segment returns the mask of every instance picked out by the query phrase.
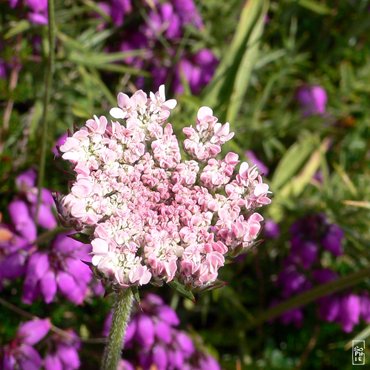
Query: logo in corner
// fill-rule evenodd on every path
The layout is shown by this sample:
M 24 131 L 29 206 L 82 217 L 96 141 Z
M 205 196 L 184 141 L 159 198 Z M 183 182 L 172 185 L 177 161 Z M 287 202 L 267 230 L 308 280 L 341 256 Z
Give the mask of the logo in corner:
M 352 343 L 352 365 L 365 365 L 365 340 L 353 340 Z

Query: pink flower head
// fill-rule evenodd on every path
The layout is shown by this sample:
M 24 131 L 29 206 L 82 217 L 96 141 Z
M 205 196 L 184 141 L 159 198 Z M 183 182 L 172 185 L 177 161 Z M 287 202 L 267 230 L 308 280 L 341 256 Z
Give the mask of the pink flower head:
M 69 137 L 60 148 L 63 158 L 71 162 L 76 175 L 69 194 L 60 200 L 61 215 L 66 221 L 80 229 L 87 227 L 92 231 L 92 263 L 106 278 L 123 287 L 152 283 L 161 284 L 175 279 L 193 287 L 207 286 L 217 279 L 219 268 L 224 265 L 226 257 L 251 246 L 259 234 L 263 219 L 261 215 L 253 210 L 270 202 L 268 185 L 264 183 L 256 168 L 243 162 L 238 170 L 239 159 L 237 154 L 230 152 L 222 159 L 216 158 L 225 142 L 232 138 L 229 124 L 220 124 L 209 107 L 199 108 L 195 127 L 183 128 L 186 138 L 183 144 L 186 152 L 192 159 L 182 157 L 178 140 L 167 120 L 176 103 L 174 99 L 166 100 L 163 85 L 158 92 L 147 95 L 140 89 L 130 97 L 122 92 L 118 94 L 117 107 L 110 109 L 110 115 L 116 119 L 110 122 L 104 116 L 87 121 L 86 125 Z

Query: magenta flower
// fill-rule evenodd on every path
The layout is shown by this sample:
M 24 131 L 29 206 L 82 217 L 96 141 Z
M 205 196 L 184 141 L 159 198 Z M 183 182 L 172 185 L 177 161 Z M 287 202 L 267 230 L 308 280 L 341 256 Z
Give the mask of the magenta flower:
M 90 246 L 72 239 L 66 235 L 60 233 L 52 243 L 49 252 L 35 252 L 30 258 L 27 265 L 26 276 L 24 283 L 23 302 L 31 304 L 37 297 L 41 295 L 47 304 L 53 301 L 58 291 L 65 297 L 72 302 L 76 304 L 81 304 L 88 293 L 89 284 L 92 279 L 92 273 L 88 266 L 82 262 L 82 260 L 89 261 L 88 254 L 90 250 Z
M 12 370 L 17 368 L 35 370 L 40 369 L 42 364 L 42 360 L 38 352 L 32 347 L 47 335 L 51 327 L 50 321 L 47 319 L 42 320 L 40 319 L 34 319 L 34 320 L 26 322 L 20 325 L 15 338 L 12 342 L 3 348 L 3 352 L 2 369 L 7 370 Z
M 67 133 L 65 133 L 59 137 L 55 143 L 54 148 L 53 146 L 52 151 L 56 158 L 60 156 L 60 152 L 59 150 L 60 146 L 64 144 L 68 136 Z
M 334 225 L 330 225 L 328 230 L 325 234 L 322 240 L 322 244 L 324 248 L 330 252 L 335 256 L 339 256 L 344 253 L 343 252 L 342 243 L 344 235 L 344 233 L 342 229 L 337 225 L 333 224 Z
M 327 94 L 324 88 L 320 86 L 316 85 L 309 86 L 305 85 L 298 89 L 296 94 L 296 98 L 301 108 L 303 116 L 321 115 L 326 112 Z
M 148 294 L 141 302 L 139 310 L 135 311 L 128 325 L 125 340 L 125 347 L 129 349 L 128 356 L 130 362 L 120 365 L 125 369 L 124 365 L 129 369 L 139 366 L 146 370 L 151 369 L 154 365 L 158 370 L 175 369 L 173 370 L 191 369 L 197 370 L 220 369 L 219 365 L 215 359 L 206 353 L 197 350 L 193 341 L 186 333 L 176 328 L 180 322 L 178 317 L 173 309 L 165 304 L 159 296 L 152 294 Z M 105 336 L 108 332 L 111 320 L 111 315 L 109 315 L 106 321 L 104 330 Z
M 122 26 L 123 23 L 126 15 L 130 13 L 132 11 L 132 7 L 131 0 L 110 0 L 103 2 L 99 3 L 100 8 L 109 16 L 111 17 L 112 21 L 115 26 Z
M 30 169 L 19 175 L 16 180 L 16 185 L 22 198 L 22 202 L 17 200 L 14 202 L 16 203 L 15 210 L 9 209 L 9 212 L 13 222 L 16 226 L 21 220 L 15 215 L 13 218 L 12 214 L 17 214 L 19 209 L 22 215 L 22 222 L 26 222 L 26 214 L 28 211 L 28 216 L 32 221 L 36 218 L 37 198 L 36 175 L 34 170 Z M 52 229 L 56 227 L 57 223 L 53 213 L 55 207 L 53 198 L 51 192 L 47 189 L 43 188 L 41 191 L 41 201 L 38 214 L 38 225 L 46 229 Z M 29 230 L 29 233 L 33 232 L 31 224 L 24 227 Z M 33 240 L 37 237 L 35 233 Z M 18 227 L 22 227 L 20 223 Z
M 280 229 L 279 225 L 272 220 L 271 219 L 267 219 L 264 226 L 264 236 L 269 239 L 277 239 L 280 235 Z
M 19 0 L 10 0 L 10 5 L 13 9 L 17 6 L 24 6 L 28 11 L 28 18 L 31 23 L 42 25 L 46 25 L 48 22 L 48 4 L 47 0 L 25 0 L 20 4 Z
M 361 308 L 361 304 L 360 297 L 354 294 L 349 294 L 342 297 L 340 302 L 340 306 L 339 310 L 338 319 L 341 324 L 343 331 L 348 333 L 352 331 L 353 327 L 359 323 L 360 319 Z
M 249 150 L 248 149 L 245 153 L 245 155 L 249 163 L 256 166 L 261 173 L 267 176 L 269 172 L 269 170 L 267 166 L 259 159 L 258 159 L 256 155 L 253 151 Z
M 184 91 L 182 80 L 187 81 L 191 90 L 194 94 L 198 94 L 204 86 L 208 84 L 211 80 L 218 64 L 218 61 L 210 49 L 201 49 L 193 55 L 185 55 L 179 62 L 175 71 L 174 88 L 175 93 L 179 94 Z
M 221 124 L 210 108 L 204 107 L 199 109 L 195 126 L 184 128 L 185 135 L 184 148 L 191 160 L 182 160 L 178 140 L 167 120 L 177 103 L 174 99 L 166 100 L 163 85 L 159 91 L 148 96 L 140 89 L 131 98 L 121 92 L 118 96 L 118 106 L 111 109 L 110 114 L 116 119 L 109 123 L 105 116 L 88 120 L 83 128 L 73 134 L 60 148 L 64 158 L 73 164 L 76 177 L 70 193 L 60 201 L 64 219 L 80 228 L 89 227 L 92 232 L 92 263 L 106 278 L 123 287 L 153 283 L 170 282 L 175 279 L 193 287 L 202 287 L 210 284 L 217 279 L 219 268 L 223 266 L 226 254 L 235 255 L 252 244 L 260 231 L 263 218 L 254 209 L 270 203 L 268 185 L 264 183 L 256 167 L 251 167 L 244 161 L 237 171 L 238 157 L 235 153 L 228 153 L 221 161 L 215 158 L 221 151 L 222 145 L 233 137 L 229 123 Z M 201 172 L 199 163 L 203 163 L 205 167 Z
M 62 336 L 54 334 L 51 339 L 53 350 L 52 352 L 48 352 L 44 359 L 44 366 L 45 370 L 74 370 L 80 368 L 80 361 L 78 351 L 80 347 L 80 340 L 74 332 L 70 330 L 67 332 L 69 335 Z

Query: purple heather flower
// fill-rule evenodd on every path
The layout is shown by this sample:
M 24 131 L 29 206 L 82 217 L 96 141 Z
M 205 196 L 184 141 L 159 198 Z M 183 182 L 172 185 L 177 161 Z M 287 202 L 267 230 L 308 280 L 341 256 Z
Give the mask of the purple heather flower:
M 195 55 L 182 58 L 179 63 L 176 72 L 174 83 L 174 89 L 175 93 L 182 93 L 183 91 L 182 79 L 186 80 L 192 92 L 196 94 L 200 92 L 202 88 L 210 82 L 213 76 L 218 63 L 218 61 L 210 49 L 200 49 Z
M 149 316 L 142 314 L 144 315 L 140 315 L 137 319 L 137 325 L 135 338 L 138 343 L 144 348 L 149 348 L 153 345 L 154 341 L 154 324 L 152 320 Z
M 178 317 L 175 311 L 170 307 L 166 305 L 165 305 L 158 307 L 157 312 L 158 318 L 167 323 L 173 326 L 175 326 L 179 325 L 180 322 Z
M 47 15 L 48 4 L 47 0 L 25 0 L 25 4 L 27 5 L 30 10 L 28 17 L 31 22 L 35 24 L 46 25 L 48 22 L 48 13 Z
M 16 181 L 16 185 L 18 190 L 22 192 L 26 192 L 34 187 L 36 182 L 37 175 L 34 169 L 29 169 L 17 176 Z
M 119 27 L 123 25 L 125 16 L 131 12 L 132 11 L 132 7 L 131 0 L 110 0 L 108 1 L 99 3 L 99 7 L 109 16 L 110 16 L 114 25 Z
M 281 322 L 285 325 L 293 324 L 297 327 L 299 327 L 302 325 L 303 319 L 303 314 L 302 310 L 297 308 L 298 309 L 293 309 L 286 312 L 281 315 L 280 318 Z
M 360 297 L 356 295 L 352 294 L 347 295 L 342 297 L 340 303 L 340 310 L 338 319 L 342 326 L 343 332 L 351 332 L 354 326 L 359 323 L 361 310 L 361 304 Z
M 160 370 L 166 370 L 167 368 L 168 361 L 167 352 L 165 348 L 161 345 L 154 345 L 152 349 L 152 363 L 154 363 L 155 364 L 157 369 Z
M 167 323 L 163 321 L 159 320 L 154 324 L 155 328 L 155 334 L 157 339 L 162 341 L 167 344 L 169 344 L 171 341 L 171 326 Z
M 24 201 L 20 200 L 14 200 L 9 204 L 8 209 L 10 217 L 15 229 L 20 236 L 25 238 L 27 241 L 32 242 L 36 239 L 37 233 L 36 226 L 30 214 L 28 206 Z
M 327 268 L 323 268 L 323 269 L 314 270 L 312 274 L 315 281 L 320 284 L 324 284 L 330 281 L 335 280 L 338 276 L 335 272 Z
M 367 293 L 360 297 L 361 303 L 361 316 L 363 320 L 367 323 L 370 323 L 370 298 L 368 294 Z
M 333 322 L 337 320 L 340 313 L 340 298 L 336 296 L 328 296 L 322 298 L 318 301 L 319 307 L 319 316 L 324 320 L 329 322 Z
M 264 229 L 264 236 L 269 239 L 277 239 L 280 235 L 280 229 L 279 225 L 272 220 L 271 219 L 267 219 L 265 223 Z
M 176 337 L 176 342 L 179 347 L 182 350 L 180 351 L 186 355 L 186 357 L 190 356 L 195 352 L 195 348 L 193 342 L 189 336 L 183 332 L 179 332 Z
M 291 241 L 292 246 L 290 255 L 295 262 L 295 263 L 300 265 L 307 269 L 311 267 L 313 263 L 317 260 L 318 252 L 318 247 L 316 243 L 309 241 L 304 241 L 299 238 L 293 237 Z
M 278 277 L 278 284 L 281 288 L 281 293 L 284 298 L 287 298 L 293 295 L 304 291 L 308 289 L 311 285 L 304 274 L 299 273 L 293 265 L 287 265 L 280 273 Z
M 51 327 L 50 321 L 47 319 L 34 319 L 34 320 L 26 322 L 20 325 L 17 333 L 17 337 L 21 339 L 23 343 L 30 344 L 28 345 L 33 345 L 39 342 L 42 338 L 46 336 L 49 331 Z
M 15 233 L 6 225 L 0 223 L 0 289 L 4 278 L 5 279 L 14 279 L 22 276 L 25 272 L 25 265 L 32 246 L 26 238 Z
M 153 294 L 148 294 L 141 302 L 141 311 L 136 311 L 131 318 L 126 333 L 126 348 L 130 348 L 130 351 L 134 358 L 127 366 L 128 370 L 137 365 L 147 370 L 153 366 L 159 370 L 172 369 L 219 369 L 217 362 L 212 358 L 196 350 L 193 342 L 189 336 L 175 327 L 179 324 L 179 320 L 175 312 L 169 306 L 165 305 L 161 298 Z M 109 326 L 111 322 L 111 315 L 109 315 L 105 323 L 104 330 L 104 334 L 107 335 Z M 124 369 L 124 364 L 120 364 L 120 369 Z
M 199 361 L 198 365 L 198 369 L 201 370 L 219 370 L 221 369 L 220 366 L 216 360 L 211 356 L 207 355 L 208 356 L 202 356 Z
M 1 58 L 0 61 L 0 79 L 6 79 L 7 75 L 7 69 L 6 64 Z
M 51 326 L 49 319 L 34 319 L 34 320 L 21 324 L 17 332 L 16 338 L 8 345 L 3 348 L 3 358 L 2 369 L 7 370 L 12 370 L 17 368 L 35 370 L 40 369 L 42 364 L 42 360 L 39 354 L 32 346 L 36 344 L 47 335 Z
M 82 303 L 88 291 L 88 286 L 92 278 L 92 273 L 88 266 L 82 262 L 82 260 L 89 261 L 89 256 L 90 246 L 72 239 L 64 234 L 60 234 L 54 240 L 48 253 L 40 252 L 35 252 L 30 258 L 27 266 L 26 277 L 24 282 L 23 301 L 26 303 L 31 303 L 40 295 L 43 297 L 45 302 L 49 303 L 53 301 L 58 290 L 69 300 L 77 305 Z
M 321 115 L 326 112 L 327 94 L 324 88 L 320 86 L 316 85 L 311 86 L 305 85 L 298 89 L 296 94 L 296 98 L 299 103 L 300 104 L 303 116 Z
M 17 6 L 19 0 L 9 0 L 9 4 L 11 8 L 13 8 Z
M 52 151 L 56 158 L 60 156 L 59 147 L 64 144 L 69 134 L 65 133 L 59 137 L 55 143 L 54 148 L 53 146 Z
M 38 193 L 37 195 L 37 189 L 35 185 L 36 181 L 36 174 L 34 170 L 30 169 L 19 175 L 16 179 L 16 184 L 17 188 L 26 199 L 27 203 L 23 201 L 24 205 L 20 205 L 20 200 L 16 200 L 18 208 L 22 207 L 22 216 L 24 219 L 27 212 L 29 218 L 33 221 L 36 215 Z M 53 212 L 54 206 L 54 201 L 51 192 L 47 189 L 41 189 L 41 201 L 38 212 L 38 225 L 46 229 L 52 229 L 58 226 Z M 32 232 L 32 226 L 26 226 L 30 233 Z M 17 222 L 12 218 L 13 222 L 17 229 Z M 10 216 L 12 216 L 11 210 L 9 209 Z M 15 212 L 17 212 L 16 208 Z
M 191 24 L 197 28 L 199 29 L 203 27 L 203 23 L 200 15 L 193 1 L 191 0 L 172 0 L 173 7 L 174 7 L 176 12 L 180 17 L 183 24 Z
M 125 360 L 120 360 L 117 367 L 117 370 L 135 370 L 135 367 L 129 362 Z
M 181 26 L 181 22 L 178 14 L 174 12 L 173 6 L 169 3 L 157 4 L 159 5 L 149 13 L 147 26 L 145 34 L 148 39 L 158 40 L 162 34 L 169 40 L 174 39 L 180 39 L 182 31 Z
M 324 248 L 330 252 L 335 256 L 339 256 L 339 255 L 343 254 L 342 243 L 342 239 L 343 241 L 344 234 L 342 230 L 338 225 L 334 224 L 330 225 L 322 240 L 322 244 Z
M 250 164 L 254 165 L 258 168 L 259 172 L 265 175 L 266 176 L 268 175 L 269 171 L 268 167 L 259 159 L 257 157 L 253 151 L 249 150 L 248 149 L 245 153 L 247 160 Z
M 80 346 L 80 342 L 77 336 L 73 331 L 69 331 L 70 337 L 65 336 L 55 335 L 52 336 L 51 340 L 53 344 L 54 351 L 47 354 L 44 360 L 44 364 L 45 370 L 74 370 L 80 368 L 80 361 L 78 353 Z

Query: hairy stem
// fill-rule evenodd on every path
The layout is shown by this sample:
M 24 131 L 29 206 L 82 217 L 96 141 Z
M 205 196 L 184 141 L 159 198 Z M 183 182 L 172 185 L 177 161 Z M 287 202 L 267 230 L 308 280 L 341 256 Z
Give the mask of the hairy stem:
M 37 203 L 36 212 L 35 218 L 37 223 L 38 217 L 39 209 L 41 201 L 41 191 L 44 179 L 45 171 L 45 167 L 47 143 L 48 122 L 47 117 L 48 111 L 48 107 L 50 100 L 52 84 L 53 72 L 54 68 L 55 50 L 55 21 L 54 0 L 48 0 L 48 30 L 49 52 L 46 69 L 45 76 L 45 89 L 43 103 L 43 110 L 41 124 L 42 131 L 41 144 L 41 152 L 39 166 L 38 181 L 37 185 L 38 191 Z
M 132 307 L 133 299 L 132 289 L 128 288 L 127 289 L 121 290 L 116 293 L 116 298 L 113 310 L 112 322 L 108 339 L 104 352 L 101 370 L 116 370 L 118 362 L 120 358 L 124 343 L 123 342 Z

